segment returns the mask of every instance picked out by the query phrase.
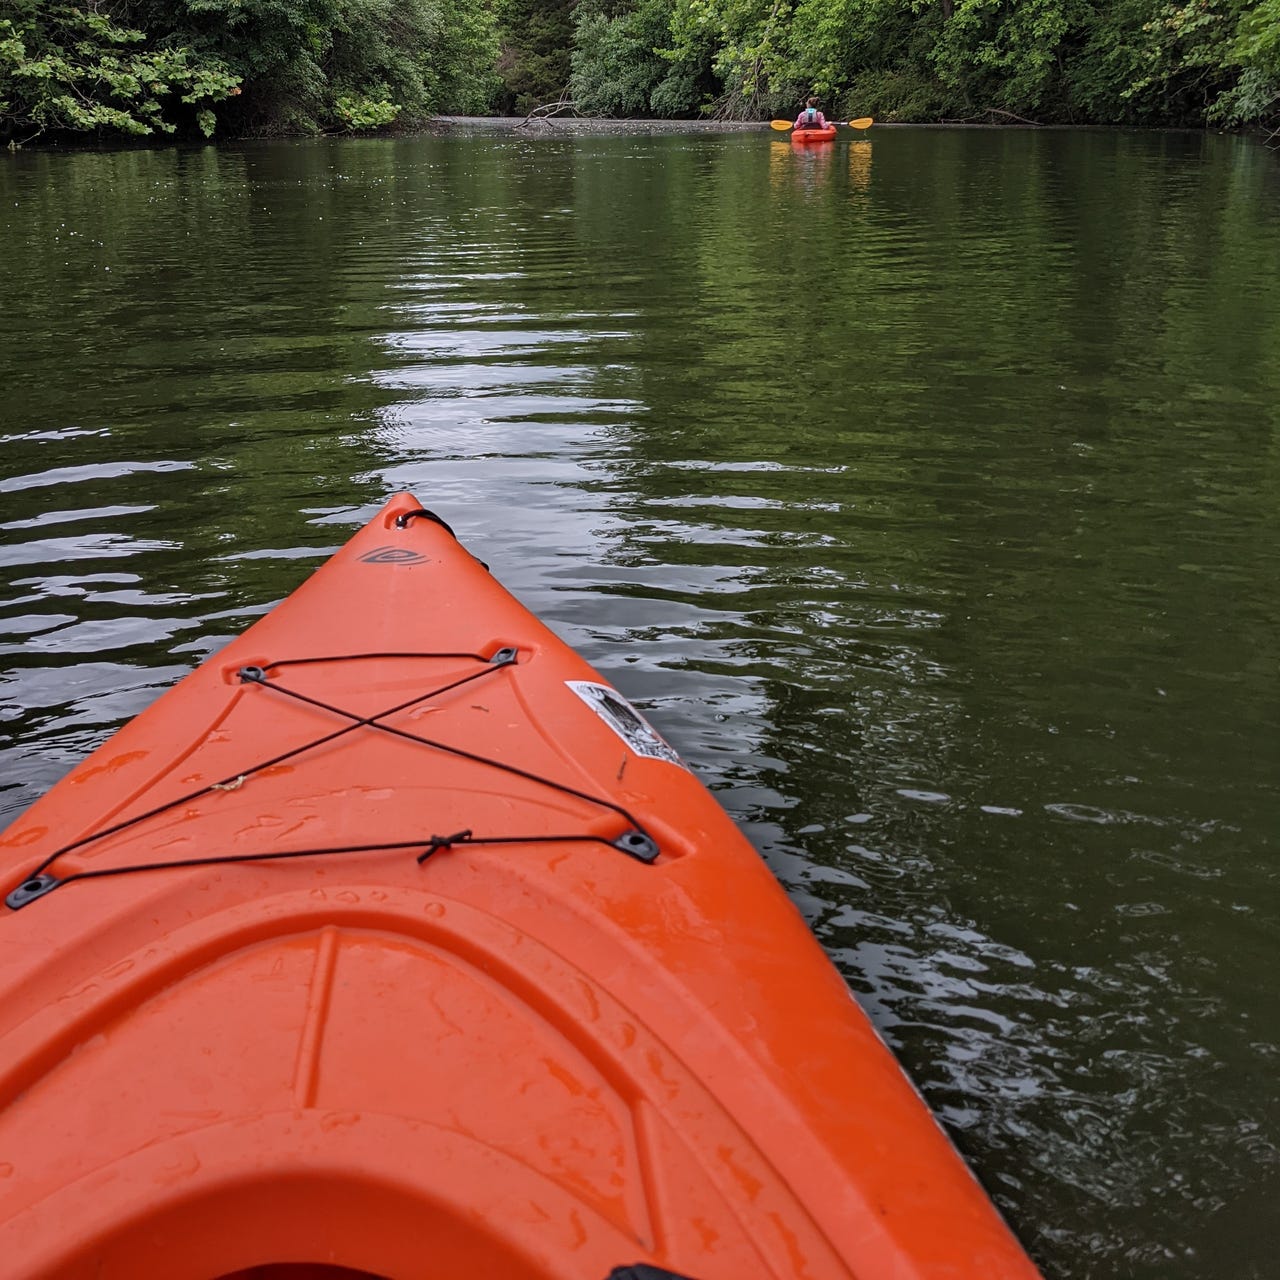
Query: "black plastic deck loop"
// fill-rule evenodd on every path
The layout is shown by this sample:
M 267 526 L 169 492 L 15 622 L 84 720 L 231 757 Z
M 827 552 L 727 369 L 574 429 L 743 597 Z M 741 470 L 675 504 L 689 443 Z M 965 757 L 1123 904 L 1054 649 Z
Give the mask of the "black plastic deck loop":
M 399 514 L 395 520 L 395 528 L 404 530 L 414 518 L 421 518 L 429 520 L 444 528 L 456 540 L 457 536 L 452 527 L 440 516 L 424 508 L 419 508 Z
M 646 833 L 636 828 L 627 831 L 610 842 L 612 846 L 627 855 L 647 864 L 652 863 L 657 857 L 660 851 L 657 842 Z
M 4 904 L 14 911 L 50 892 L 62 882 L 50 874 L 37 874 L 26 879 L 6 896 Z

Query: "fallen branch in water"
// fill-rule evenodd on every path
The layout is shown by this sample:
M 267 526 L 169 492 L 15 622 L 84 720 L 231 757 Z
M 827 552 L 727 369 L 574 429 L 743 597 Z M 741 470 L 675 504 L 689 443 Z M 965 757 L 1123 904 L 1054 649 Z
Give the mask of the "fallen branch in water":
M 582 118 L 583 114 L 578 108 L 567 86 L 557 100 L 535 106 L 516 128 L 523 128 L 531 124 L 549 123 L 551 119 L 559 115 L 570 114 L 576 118 Z
M 1263 139 L 1265 146 L 1271 149 L 1280 148 L 1280 123 Z M 1280 94 L 1277 94 L 1259 114 L 1259 122 L 1261 122 L 1261 117 L 1271 113 L 1272 109 L 1280 105 Z
M 958 119 L 944 119 L 941 123 L 970 123 L 985 117 L 1000 116 L 1034 127 L 1042 127 L 1042 122 L 1031 120 L 1001 109 L 988 107 L 971 116 Z

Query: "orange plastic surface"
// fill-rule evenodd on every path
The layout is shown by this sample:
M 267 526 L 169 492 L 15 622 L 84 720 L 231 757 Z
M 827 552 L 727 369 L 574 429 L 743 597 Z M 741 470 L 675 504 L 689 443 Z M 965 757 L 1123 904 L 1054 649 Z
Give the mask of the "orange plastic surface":
M 620 730 L 566 682 L 601 682 L 436 523 L 395 520 L 418 504 L 401 495 L 285 602 L 112 738 L 0 837 L 0 895 L 28 882 L 47 857 L 57 888 L 0 914 L 0 1247 L 5 1280 L 200 1280 L 373 1274 L 394 1279 L 604 1280 L 615 1266 L 645 1262 L 700 1280 L 1035 1276 L 1035 1271 L 867 1021 L 767 868 L 699 782 L 632 725 Z M 660 849 L 651 865 L 609 844 L 635 821 Z M 433 837 L 473 833 L 417 861 Z M 219 856 L 249 861 L 156 868 Z M 508 665 L 485 661 L 506 647 L 517 651 Z
M 835 125 L 829 125 L 824 128 L 802 129 L 792 129 L 791 137 L 792 143 L 805 145 L 830 141 L 836 137 L 837 131 Z

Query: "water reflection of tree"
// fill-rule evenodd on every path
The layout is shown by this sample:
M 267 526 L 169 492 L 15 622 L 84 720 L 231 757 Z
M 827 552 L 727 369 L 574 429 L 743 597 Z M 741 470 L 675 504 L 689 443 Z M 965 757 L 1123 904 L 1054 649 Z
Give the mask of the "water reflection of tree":
M 301 508 L 330 494 L 335 503 L 350 502 L 354 444 L 349 425 L 377 405 L 361 375 L 369 366 L 369 324 L 379 305 L 384 282 L 351 272 L 349 254 L 363 237 L 344 180 L 353 152 L 316 145 L 22 156 L 22 220 L 32 230 L 7 268 L 30 359 L 16 412 L 29 429 L 59 430 L 73 422 L 97 433 L 91 446 L 70 440 L 62 452 L 69 464 L 153 459 L 194 465 L 199 474 L 180 484 L 112 482 L 111 494 L 159 502 L 177 556 L 209 566 L 240 545 L 293 547 L 308 540 Z M 29 465 L 49 467 L 51 451 L 43 447 Z M 32 490 L 37 505 L 49 495 Z M 212 568 L 206 583 L 224 575 Z

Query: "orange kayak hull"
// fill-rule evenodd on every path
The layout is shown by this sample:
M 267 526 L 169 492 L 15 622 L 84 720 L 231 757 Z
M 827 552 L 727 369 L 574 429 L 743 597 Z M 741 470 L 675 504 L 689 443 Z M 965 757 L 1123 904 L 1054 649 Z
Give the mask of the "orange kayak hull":
M 804 129 L 792 129 L 791 140 L 795 145 L 809 145 L 831 141 L 836 137 L 837 131 L 835 125 L 829 125 L 824 128 Z
M 400 495 L 293 595 L 111 738 L 0 837 L 0 985 L 0 1245 L 12 1280 L 502 1276 L 506 1280 L 601 1280 L 639 1263 L 696 1280 L 899 1277 L 1034 1277 L 1035 1270 L 885 1048 L 767 868 L 708 793 L 631 707 L 517 601 L 408 495 Z

